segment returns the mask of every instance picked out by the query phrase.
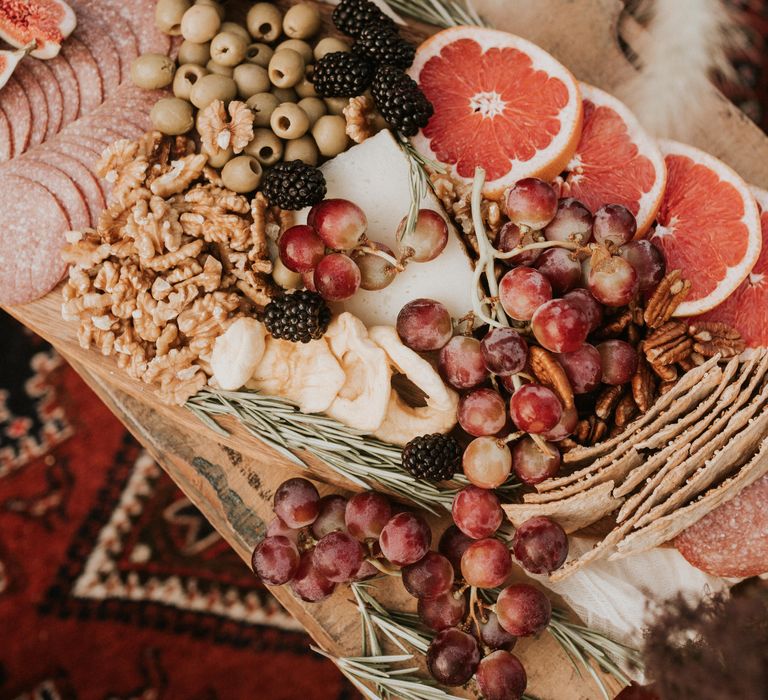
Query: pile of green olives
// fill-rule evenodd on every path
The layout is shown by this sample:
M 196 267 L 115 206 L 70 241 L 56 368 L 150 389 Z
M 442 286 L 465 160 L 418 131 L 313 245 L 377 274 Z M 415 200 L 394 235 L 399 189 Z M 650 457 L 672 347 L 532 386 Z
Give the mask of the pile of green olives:
M 158 100 L 150 115 L 154 128 L 168 135 L 180 135 L 192 129 L 200 112 L 215 100 L 245 102 L 254 114 L 254 138 L 241 154 L 234 154 L 230 149 L 210 157 L 210 164 L 221 169 L 225 184 L 236 191 L 252 191 L 258 186 L 262 170 L 284 160 L 300 160 L 313 166 L 346 150 L 350 145 L 343 110 L 349 101 L 344 98 L 320 99 L 309 78 L 315 62 L 329 52 L 350 51 L 350 45 L 342 39 L 320 35 L 322 26 L 320 14 L 311 3 L 299 2 L 284 12 L 271 2 L 259 2 L 250 7 L 243 25 L 228 17 L 225 0 L 158 0 L 156 7 L 156 25 L 162 32 L 183 38 L 176 61 L 160 54 L 147 54 L 135 59 L 130 75 L 137 86 L 147 89 L 172 88 L 173 96 Z M 242 187 L 255 183 L 249 190 Z

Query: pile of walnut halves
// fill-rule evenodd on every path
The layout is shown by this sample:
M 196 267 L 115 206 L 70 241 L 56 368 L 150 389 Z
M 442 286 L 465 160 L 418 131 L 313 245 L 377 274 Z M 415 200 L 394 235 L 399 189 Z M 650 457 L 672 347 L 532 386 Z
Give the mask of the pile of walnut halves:
M 133 377 L 158 386 L 163 400 L 180 405 L 204 386 L 211 374 L 210 359 L 215 339 L 224 332 L 233 320 L 266 306 L 273 292 L 266 237 L 267 226 L 278 226 L 281 213 L 269 208 L 261 195 L 251 200 L 223 188 L 216 171 L 206 166 L 207 157 L 196 152 L 193 142 L 185 137 L 169 138 L 152 132 L 139 141 L 117 141 L 105 151 L 98 165 L 98 174 L 114 184 L 109 208 L 102 213 L 97 228 L 71 233 L 63 254 L 72 267 L 63 290 L 62 314 L 65 320 L 79 321 L 78 338 L 82 348 L 96 347 L 103 355 L 115 355 L 119 365 Z

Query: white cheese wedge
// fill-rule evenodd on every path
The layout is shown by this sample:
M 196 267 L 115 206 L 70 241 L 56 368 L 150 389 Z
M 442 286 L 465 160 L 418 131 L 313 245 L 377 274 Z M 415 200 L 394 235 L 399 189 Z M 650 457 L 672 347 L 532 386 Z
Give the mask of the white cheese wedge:
M 382 132 L 338 156 L 321 167 L 327 182 L 327 197 L 348 199 L 361 207 L 366 214 L 369 225 L 367 234 L 370 239 L 396 249 L 396 232 L 400 222 L 408 213 L 411 195 L 409 180 L 409 160 L 388 130 Z M 449 223 L 449 241 L 441 255 L 429 263 L 410 263 L 391 285 L 380 291 L 360 290 L 351 298 L 338 306 L 356 315 L 369 327 L 377 325 L 394 325 L 399 312 L 406 303 L 418 298 L 431 298 L 444 303 L 455 320 L 470 312 L 473 269 L 471 261 L 455 227 Z M 429 189 L 420 206 L 437 211 L 447 219 L 441 203 Z M 299 214 L 299 221 L 304 224 L 308 213 L 307 209 Z

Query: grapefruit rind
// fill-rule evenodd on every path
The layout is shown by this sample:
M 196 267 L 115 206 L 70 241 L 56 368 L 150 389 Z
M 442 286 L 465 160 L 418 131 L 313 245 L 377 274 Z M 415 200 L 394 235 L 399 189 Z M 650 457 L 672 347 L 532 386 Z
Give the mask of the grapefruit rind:
M 713 290 L 704 296 L 683 302 L 674 313 L 675 317 L 687 317 L 699 315 L 711 310 L 726 300 L 748 276 L 758 259 L 762 246 L 762 237 L 760 217 L 757 204 L 748 184 L 730 167 L 715 157 L 694 147 L 671 140 L 660 140 L 659 145 L 665 160 L 671 156 L 679 156 L 690 159 L 697 165 L 703 166 L 715 174 L 721 182 L 729 184 L 737 191 L 743 204 L 743 214 L 740 219 L 749 233 L 745 252 L 741 260 L 736 264 L 728 267 L 725 275 L 717 284 Z M 662 236 L 675 235 L 673 220 L 671 226 L 663 227 L 660 222 L 650 236 L 651 240 L 658 239 Z M 683 276 L 695 283 L 696 269 L 686 269 L 674 260 L 667 260 L 669 270 L 681 268 Z M 667 190 L 673 185 L 671 173 L 667 181 Z M 664 251 L 665 259 L 669 257 Z M 664 205 L 662 198 L 662 210 Z
M 409 73 L 422 87 L 429 97 L 429 89 L 419 80 L 425 67 L 433 58 L 442 58 L 444 48 L 461 41 L 470 40 L 479 46 L 483 57 L 490 50 L 515 49 L 530 59 L 532 73 L 542 71 L 550 79 L 560 80 L 566 90 L 568 98 L 556 117 L 560 124 L 559 130 L 546 147 L 537 150 L 532 158 L 523 160 L 509 158 L 509 170 L 501 175 L 487 180 L 483 193 L 489 199 L 500 199 L 507 189 L 519 180 L 528 177 L 538 177 L 547 181 L 552 180 L 562 172 L 570 161 L 580 138 L 583 114 L 582 101 L 578 83 L 570 71 L 540 47 L 518 36 L 497 30 L 474 27 L 454 27 L 442 31 L 426 40 L 419 48 Z M 469 183 L 473 180 L 474 166 L 471 174 L 460 174 L 456 162 L 446 162 L 432 148 L 433 140 L 427 135 L 439 116 L 439 103 L 430 124 L 412 139 L 413 146 L 423 155 L 446 166 L 455 179 Z M 470 86 L 454 71 L 450 74 L 456 85 L 475 90 L 474 97 L 467 100 L 466 108 L 459 103 L 460 117 L 468 117 L 478 110 L 474 98 L 491 93 L 494 85 L 482 84 L 481 70 L 477 70 L 477 83 Z M 456 123 L 455 104 L 451 116 L 444 117 Z M 488 144 L 478 144 L 478 149 L 488 148 Z M 502 111 L 508 104 L 502 101 Z M 468 138 L 475 136 L 476 130 Z
M 635 115 L 623 102 L 606 92 L 586 83 L 579 82 L 583 100 L 591 103 L 597 108 L 607 108 L 614 112 L 623 123 L 630 143 L 637 149 L 638 155 L 646 158 L 654 172 L 654 180 L 650 188 L 643 192 L 637 200 L 637 211 L 633 211 L 637 220 L 637 231 L 636 238 L 643 238 L 654 222 L 663 198 L 667 180 L 667 170 L 664 158 L 655 140 L 649 136 Z M 584 134 L 577 147 L 574 156 L 567 166 L 568 173 L 564 185 L 564 195 L 573 196 L 580 200 L 579 187 L 574 187 L 574 183 L 578 184 L 578 170 L 582 165 L 579 156 Z M 594 206 L 595 202 L 584 202 L 591 208 L 596 209 L 603 205 L 619 203 L 633 209 L 622 195 L 612 196 L 608 195 L 601 198 L 598 206 Z M 615 163 L 587 164 L 587 168 L 610 170 L 612 175 L 622 164 L 629 168 L 631 164 Z M 627 173 L 628 186 L 635 186 L 636 172 Z M 587 126 L 585 109 L 585 134 Z

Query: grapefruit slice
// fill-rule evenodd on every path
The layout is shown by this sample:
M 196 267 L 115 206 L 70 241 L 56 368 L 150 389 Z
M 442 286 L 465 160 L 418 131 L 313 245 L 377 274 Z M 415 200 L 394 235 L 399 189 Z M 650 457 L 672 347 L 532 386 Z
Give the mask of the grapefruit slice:
M 751 188 L 761 211 L 762 233 L 762 250 L 754 267 L 742 284 L 721 304 L 699 318 L 701 320 L 723 322 L 735 328 L 741 333 L 747 348 L 742 356 L 745 360 L 761 349 L 768 348 L 768 192 L 757 188 Z
M 424 155 L 448 166 L 455 177 L 468 182 L 472 180 L 477 166 L 485 168 L 487 180 L 484 194 L 490 198 L 500 198 L 506 189 L 522 178 L 533 177 L 551 180 L 561 173 L 572 158 L 581 133 L 583 108 L 578 84 L 570 72 L 541 48 L 517 36 L 496 30 L 472 27 L 454 27 L 436 34 L 420 46 L 410 72 L 434 106 L 435 112 L 429 123 L 413 140 L 414 147 Z
M 666 182 L 666 165 L 658 145 L 645 131 L 629 108 L 616 98 L 599 89 L 580 82 L 583 99 L 584 120 L 582 134 L 574 155 L 568 166 L 568 173 L 562 186 L 562 196 L 576 197 L 594 212 L 606 204 L 621 204 L 634 214 L 637 220 L 637 237 L 643 237 L 654 221 L 664 193 Z
M 680 269 L 692 286 L 688 299 L 678 307 L 675 315 L 681 317 L 695 316 L 711 310 L 727 299 L 750 274 L 760 255 L 762 244 L 761 222 L 757 204 L 747 184 L 728 166 L 716 158 L 693 147 L 672 141 L 661 141 L 660 146 L 665 158 L 668 173 L 666 190 L 657 217 L 658 224 L 649 238 L 664 255 L 668 270 Z

